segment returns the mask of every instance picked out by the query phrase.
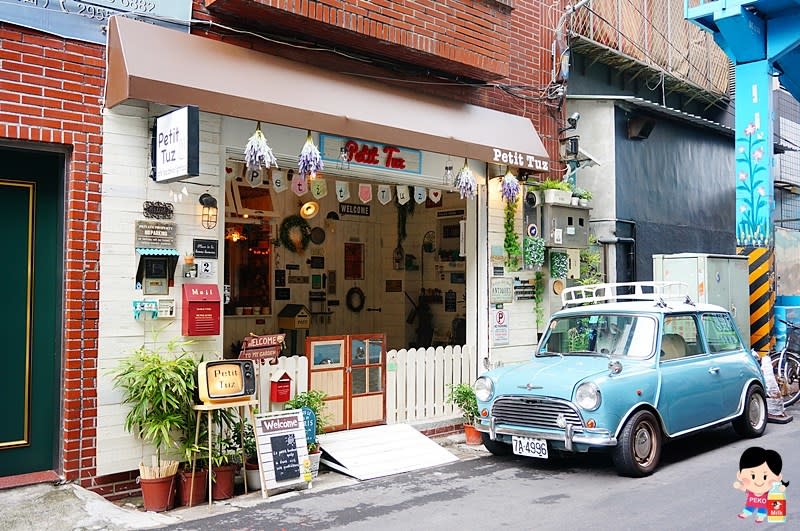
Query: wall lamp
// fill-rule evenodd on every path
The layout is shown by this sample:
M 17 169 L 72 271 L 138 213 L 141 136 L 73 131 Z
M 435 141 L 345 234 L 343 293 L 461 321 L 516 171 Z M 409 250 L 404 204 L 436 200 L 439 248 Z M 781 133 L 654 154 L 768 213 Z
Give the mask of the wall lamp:
M 204 193 L 199 196 L 199 202 L 202 206 L 201 223 L 204 228 L 208 229 L 212 229 L 216 227 L 218 218 L 218 210 L 217 199 L 208 193 Z

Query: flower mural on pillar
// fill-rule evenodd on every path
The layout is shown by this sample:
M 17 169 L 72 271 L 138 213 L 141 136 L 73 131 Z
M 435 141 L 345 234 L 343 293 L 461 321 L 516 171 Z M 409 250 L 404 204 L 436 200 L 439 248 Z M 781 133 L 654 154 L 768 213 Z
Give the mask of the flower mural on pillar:
M 737 208 L 737 246 L 767 246 L 770 240 L 769 221 L 769 201 L 770 179 L 768 163 L 769 158 L 765 156 L 766 139 L 763 132 L 756 127 L 753 122 L 744 129 L 744 136 L 737 138 L 736 170 L 737 174 L 736 200 Z

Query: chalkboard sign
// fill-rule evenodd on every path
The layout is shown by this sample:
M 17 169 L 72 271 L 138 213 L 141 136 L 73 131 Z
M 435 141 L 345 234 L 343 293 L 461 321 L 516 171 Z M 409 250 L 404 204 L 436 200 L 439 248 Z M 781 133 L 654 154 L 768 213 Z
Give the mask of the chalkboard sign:
M 294 434 L 288 434 L 270 437 L 272 455 L 273 459 L 273 468 L 276 482 L 284 481 L 300 477 L 300 465 L 298 459 L 296 440 Z
M 308 454 L 306 432 L 306 422 L 303 412 L 299 409 L 262 413 L 255 416 L 255 425 L 259 462 L 262 473 L 262 495 L 266 496 L 266 490 L 270 488 L 289 486 L 296 484 L 304 484 L 311 481 L 311 466 Z

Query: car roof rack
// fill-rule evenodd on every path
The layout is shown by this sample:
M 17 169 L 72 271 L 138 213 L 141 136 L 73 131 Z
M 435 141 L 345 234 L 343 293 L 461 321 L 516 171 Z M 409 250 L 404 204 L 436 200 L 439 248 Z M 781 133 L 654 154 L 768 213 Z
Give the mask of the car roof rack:
M 614 302 L 622 300 L 653 301 L 660 303 L 665 301 L 678 299 L 690 304 L 693 304 L 688 293 L 688 285 L 681 282 L 651 281 L 640 281 L 642 282 L 605 283 L 570 287 L 563 290 L 561 294 L 563 307 L 588 304 L 594 304 L 606 302 Z

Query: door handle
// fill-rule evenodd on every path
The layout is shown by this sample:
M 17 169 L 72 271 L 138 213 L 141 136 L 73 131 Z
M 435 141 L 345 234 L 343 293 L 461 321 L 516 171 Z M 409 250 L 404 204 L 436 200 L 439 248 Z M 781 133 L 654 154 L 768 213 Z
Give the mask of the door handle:
M 366 311 L 371 312 L 381 312 L 383 308 L 379 307 L 375 308 L 376 307 L 368 307 Z
M 716 374 L 719 373 L 720 368 L 718 367 L 712 367 L 708 369 L 708 372 L 712 374 Z

